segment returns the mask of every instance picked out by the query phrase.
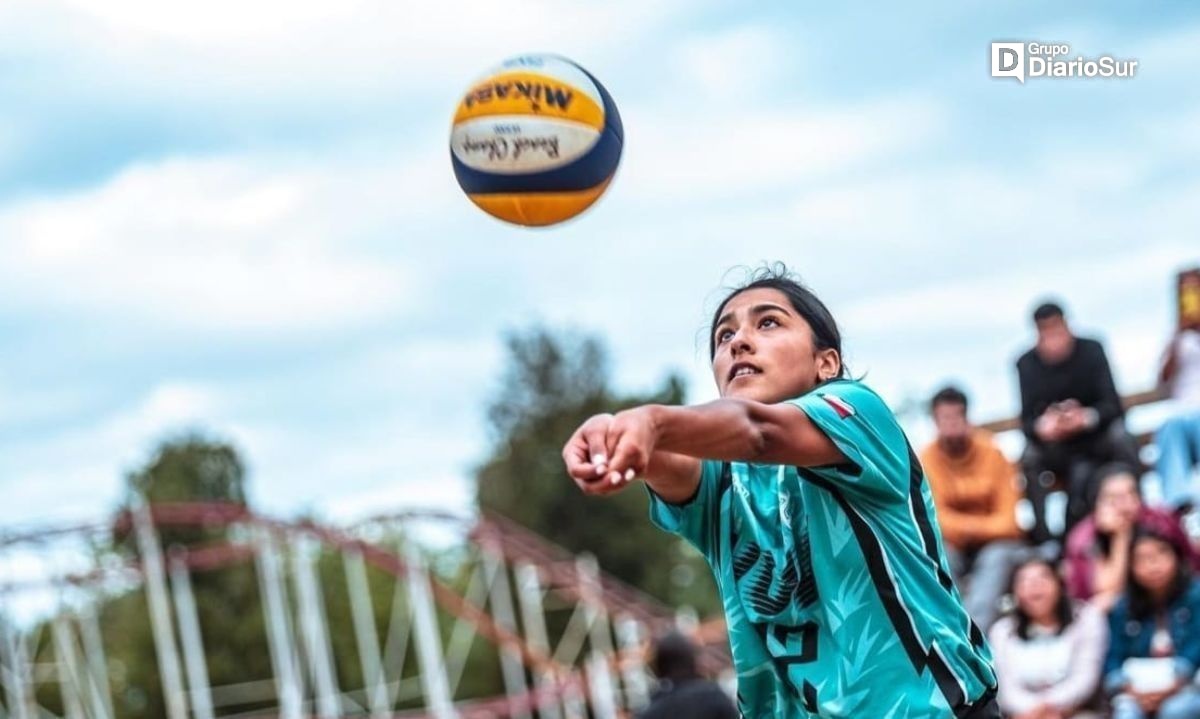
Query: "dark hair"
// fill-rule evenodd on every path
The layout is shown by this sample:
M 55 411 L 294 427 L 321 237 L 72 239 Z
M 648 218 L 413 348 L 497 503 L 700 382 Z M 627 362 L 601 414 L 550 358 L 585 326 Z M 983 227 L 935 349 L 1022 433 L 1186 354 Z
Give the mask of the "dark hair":
M 1074 610 L 1063 579 L 1058 572 L 1054 563 L 1041 556 L 1033 554 L 1018 563 L 1014 568 L 1009 578 L 1008 593 L 1013 599 L 1013 606 L 1011 613 L 1016 623 L 1016 633 L 1023 640 L 1029 640 L 1028 630 L 1032 619 L 1024 612 L 1016 598 L 1015 588 L 1018 575 L 1024 568 L 1036 565 L 1045 567 L 1053 577 L 1059 591 L 1059 597 L 1054 609 L 1055 618 L 1059 624 L 1059 635 L 1067 628 L 1074 619 Z
M 964 392 L 953 386 L 946 386 L 935 393 L 930 402 L 930 409 L 931 413 L 939 404 L 952 404 L 961 405 L 965 413 L 968 407 L 968 399 Z
M 1134 478 L 1135 490 L 1140 497 L 1140 485 L 1137 471 L 1131 466 L 1122 462 L 1110 462 L 1100 467 L 1094 474 L 1088 486 L 1087 495 L 1088 506 L 1095 508 L 1104 485 L 1114 478 L 1128 474 Z M 1103 557 L 1109 557 L 1112 549 L 1112 535 L 1097 530 L 1095 535 L 1096 539 L 1096 545 Z
M 754 271 L 746 282 L 736 287 L 723 299 L 714 312 L 709 332 L 710 359 L 715 358 L 716 346 L 715 331 L 723 310 L 730 300 L 745 291 L 764 288 L 778 290 L 786 296 L 793 308 L 807 323 L 811 329 L 816 350 L 834 349 L 839 357 L 838 378 L 846 377 L 847 370 L 842 358 L 842 346 L 841 335 L 835 320 L 824 303 L 779 261 L 762 267 Z
M 1032 317 L 1035 323 L 1048 319 L 1057 317 L 1062 318 L 1065 314 L 1061 305 L 1056 302 L 1050 301 L 1041 303 L 1034 311 Z
M 1186 591 L 1191 580 L 1190 569 L 1183 548 L 1159 529 L 1139 523 L 1134 529 L 1130 542 L 1130 551 L 1128 563 L 1126 590 L 1128 596 L 1130 616 L 1136 619 L 1146 619 L 1170 605 Z M 1135 580 L 1133 550 L 1140 539 L 1151 539 L 1165 544 L 1172 552 L 1176 560 L 1176 572 L 1160 605 L 1149 592 Z
M 677 682 L 697 678 L 698 674 L 696 657 L 697 653 L 695 645 L 686 637 L 673 631 L 661 636 L 655 644 L 652 665 L 653 670 L 658 679 Z
M 1122 475 L 1129 475 L 1134 479 L 1135 491 L 1140 495 L 1139 473 L 1134 467 L 1124 462 L 1116 461 L 1104 464 L 1095 471 L 1089 483 L 1088 501 L 1090 507 L 1094 508 L 1104 485 L 1111 480 Z

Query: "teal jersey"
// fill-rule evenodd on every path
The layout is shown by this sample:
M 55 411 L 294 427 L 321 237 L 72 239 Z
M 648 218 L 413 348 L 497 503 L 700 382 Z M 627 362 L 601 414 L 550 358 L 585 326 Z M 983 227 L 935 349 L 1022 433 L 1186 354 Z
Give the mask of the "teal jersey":
M 651 519 L 658 525 L 689 540 L 708 560 L 721 593 L 738 681 L 738 705 L 746 719 L 820 717 L 887 719 L 893 717 L 970 717 L 990 703 L 997 687 L 990 651 L 962 604 L 950 576 L 928 484 L 903 431 L 882 399 L 859 382 L 840 380 L 823 384 L 791 402 L 832 440 L 848 461 L 840 465 L 811 468 L 704 460 L 697 494 L 683 505 L 672 505 L 651 493 Z

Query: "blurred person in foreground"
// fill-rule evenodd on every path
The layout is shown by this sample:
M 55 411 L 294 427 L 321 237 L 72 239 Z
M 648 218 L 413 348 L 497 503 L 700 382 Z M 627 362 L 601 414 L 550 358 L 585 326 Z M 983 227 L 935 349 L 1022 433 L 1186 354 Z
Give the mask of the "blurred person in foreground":
M 1200 267 L 1180 275 L 1180 314 L 1179 329 L 1165 351 L 1159 377 L 1160 386 L 1167 391 L 1173 405 L 1173 414 L 1156 431 L 1155 442 L 1160 453 L 1156 468 L 1161 478 L 1166 502 L 1181 513 L 1194 507 L 1197 495 L 1192 473 L 1200 462 Z
M 703 679 L 697 670 L 697 651 L 695 645 L 683 635 L 672 632 L 661 637 L 655 645 L 652 663 L 652 668 L 659 681 L 649 705 L 637 715 L 638 719 L 737 719 L 739 715 L 730 697 L 714 682 Z
M 937 438 L 922 451 L 920 459 L 930 483 L 949 562 L 955 579 L 964 590 L 964 605 L 979 626 L 985 629 L 995 620 L 997 602 L 1003 594 L 1015 560 L 1022 548 L 1021 531 L 1016 520 L 1016 507 L 1020 496 L 1012 466 L 987 431 L 973 427 L 968 418 L 968 400 L 963 391 L 947 386 L 933 396 L 930 408 L 937 432 Z
M 1072 333 L 1061 306 L 1045 302 L 1032 313 L 1037 332 L 1037 344 L 1019 358 L 1016 364 L 1021 394 L 1021 421 L 1027 444 L 1021 461 L 1026 483 L 1026 495 L 1032 506 L 1035 521 L 1029 537 L 1037 545 L 1059 541 L 1047 524 L 1046 499 L 1058 480 L 1066 487 L 1067 500 L 1064 534 L 1089 513 L 1088 497 L 1095 493 L 1091 488 L 1095 470 L 1106 462 L 1120 461 L 1134 467 L 1139 465 L 1135 443 L 1125 428 L 1123 409 L 1103 346 L 1096 340 L 1077 337 Z
M 1109 615 L 1110 644 L 1105 663 L 1104 688 L 1112 696 L 1113 719 L 1200 719 L 1200 690 L 1193 681 L 1200 663 L 1200 586 L 1192 578 L 1182 545 L 1152 525 L 1137 525 L 1134 531 L 1130 555 L 1130 569 L 1125 593 Z
M 1120 463 L 1112 463 L 1101 468 L 1097 473 L 1097 492 L 1092 513 L 1072 529 L 1067 540 L 1064 561 L 1069 595 L 1078 600 L 1089 600 L 1107 612 L 1124 592 L 1131 540 L 1136 524 L 1152 524 L 1185 549 L 1187 560 L 1192 569 L 1200 569 L 1200 557 L 1192 548 L 1177 518 L 1169 512 L 1144 505 L 1139 492 L 1138 481 L 1133 469 Z
M 1066 593 L 1064 582 L 1052 563 L 1042 557 L 1032 554 L 1016 566 L 1008 589 L 1015 605 L 1010 613 L 996 622 L 989 634 L 994 654 L 999 686 L 999 700 L 1002 710 L 1013 719 L 1079 719 L 1099 717 L 1091 708 L 1096 703 L 1108 634 L 1104 612 L 1089 603 L 1073 603 Z

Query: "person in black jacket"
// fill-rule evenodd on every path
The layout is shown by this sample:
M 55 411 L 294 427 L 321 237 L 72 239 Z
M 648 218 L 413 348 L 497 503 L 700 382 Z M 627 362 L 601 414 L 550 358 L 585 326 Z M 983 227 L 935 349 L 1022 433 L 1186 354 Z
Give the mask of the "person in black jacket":
M 655 645 L 653 664 L 653 669 L 659 681 L 649 705 L 638 715 L 638 719 L 738 719 L 738 712 L 728 694 L 715 683 L 701 678 L 696 667 L 696 648 L 688 639 L 680 634 L 672 632 L 661 637 Z
M 1021 399 L 1021 421 L 1027 444 L 1021 461 L 1026 483 L 1026 495 L 1033 507 L 1034 524 L 1029 537 L 1036 544 L 1043 544 L 1059 539 L 1048 528 L 1046 520 L 1046 498 L 1057 479 L 1065 486 L 1068 498 L 1064 534 L 1089 513 L 1093 492 L 1090 486 L 1097 467 L 1111 461 L 1120 461 L 1135 467 L 1140 466 L 1134 441 L 1125 428 L 1123 410 L 1103 346 L 1095 340 L 1075 337 L 1070 330 L 1061 306 L 1045 302 L 1033 314 L 1038 336 L 1036 346 L 1021 356 L 1017 362 Z

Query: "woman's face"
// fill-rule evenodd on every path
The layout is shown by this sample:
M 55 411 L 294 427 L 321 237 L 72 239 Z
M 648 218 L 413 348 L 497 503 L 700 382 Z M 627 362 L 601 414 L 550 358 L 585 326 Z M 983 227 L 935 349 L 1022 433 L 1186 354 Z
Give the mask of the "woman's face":
M 712 364 L 715 381 L 722 397 L 752 400 L 765 403 L 775 403 L 803 394 L 821 381 L 837 375 L 841 363 L 835 350 L 815 350 L 811 327 L 796 311 L 784 293 L 776 289 L 757 288 L 740 292 L 725 303 L 714 330 L 715 349 Z
M 1051 618 L 1061 597 L 1061 588 L 1051 569 L 1046 565 L 1039 563 L 1032 563 L 1018 569 L 1014 583 L 1014 593 L 1017 604 L 1026 615 L 1036 621 Z
M 1175 576 L 1177 569 L 1177 558 L 1168 543 L 1155 537 L 1141 537 L 1135 542 L 1131 558 L 1133 579 L 1151 594 L 1158 595 L 1167 590 Z
M 1142 503 L 1137 492 L 1137 481 L 1132 474 L 1120 474 L 1106 478 L 1098 493 L 1094 512 L 1096 524 L 1101 531 L 1112 532 L 1121 527 L 1130 526 L 1135 520 Z

